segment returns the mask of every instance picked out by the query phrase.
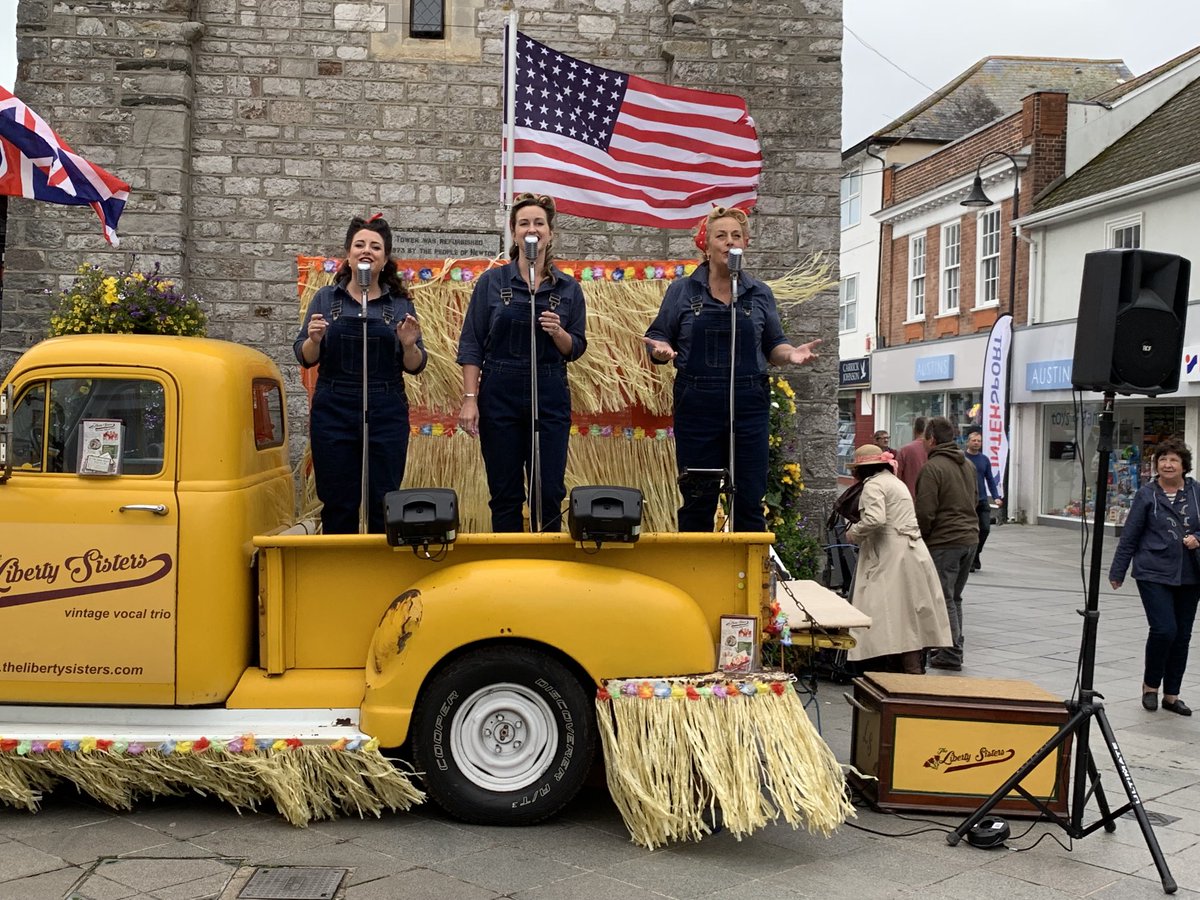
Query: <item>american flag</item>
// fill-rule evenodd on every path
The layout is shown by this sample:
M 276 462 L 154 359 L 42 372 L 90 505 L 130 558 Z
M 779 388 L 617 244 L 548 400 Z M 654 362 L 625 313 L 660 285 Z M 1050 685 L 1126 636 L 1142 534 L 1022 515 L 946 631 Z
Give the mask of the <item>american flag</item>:
M 45 121 L 5 88 L 0 87 L 0 194 L 23 197 L 66 205 L 90 205 L 101 219 L 106 239 L 114 246 L 118 246 L 117 223 L 128 198 L 128 184 L 73 152 Z
M 732 95 L 669 86 L 580 61 L 518 32 L 515 65 L 505 70 L 515 73 L 514 162 L 511 193 L 527 191 L 554 195 L 560 212 L 598 220 L 668 228 L 690 228 L 715 205 L 748 208 L 754 205 L 763 161 L 755 127 L 743 99 Z M 514 89 L 514 79 L 510 76 L 507 89 Z

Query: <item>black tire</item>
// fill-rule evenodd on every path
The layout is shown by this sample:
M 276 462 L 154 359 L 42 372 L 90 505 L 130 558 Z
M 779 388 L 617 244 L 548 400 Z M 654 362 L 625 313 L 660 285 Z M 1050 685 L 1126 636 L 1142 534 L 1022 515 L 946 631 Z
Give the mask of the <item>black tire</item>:
M 414 762 L 432 799 L 450 815 L 465 822 L 492 825 L 526 825 L 544 820 L 560 812 L 576 795 L 586 779 L 595 753 L 596 727 L 593 700 L 573 674 L 551 655 L 527 647 L 495 646 L 472 652 L 441 670 L 422 691 L 414 714 L 411 745 Z

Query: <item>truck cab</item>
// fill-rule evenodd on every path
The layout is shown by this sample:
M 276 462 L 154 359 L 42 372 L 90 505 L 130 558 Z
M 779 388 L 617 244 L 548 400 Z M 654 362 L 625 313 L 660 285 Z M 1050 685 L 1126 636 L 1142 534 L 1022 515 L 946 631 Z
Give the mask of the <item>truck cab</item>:
M 254 536 L 280 530 L 290 524 L 294 503 L 287 452 L 283 386 L 278 369 L 261 354 L 233 344 L 192 338 L 91 335 L 48 340 L 26 352 L 11 375 L 9 476 L 0 489 L 0 599 L 0 702 L 192 705 L 222 702 L 252 659 L 256 629 L 253 605 L 247 599 Z

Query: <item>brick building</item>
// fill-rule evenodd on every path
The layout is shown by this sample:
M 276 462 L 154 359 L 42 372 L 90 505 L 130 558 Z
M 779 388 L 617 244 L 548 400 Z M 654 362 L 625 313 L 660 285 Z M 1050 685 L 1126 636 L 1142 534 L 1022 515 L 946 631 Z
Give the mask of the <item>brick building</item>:
M 116 269 L 157 263 L 212 303 L 210 334 L 262 348 L 295 375 L 289 348 L 296 328 L 296 255 L 337 252 L 349 216 L 382 210 L 399 231 L 479 242 L 503 229 L 498 195 L 502 84 L 502 27 L 508 13 L 499 0 L 444 0 L 443 5 L 364 0 L 138 0 L 68 4 L 21 0 L 18 9 L 18 95 L 52 124 L 74 149 L 132 184 L 131 198 L 120 224 L 121 249 L 107 248 L 91 210 L 14 200 L 9 204 L 0 328 L 0 370 L 45 333 L 51 296 L 85 260 Z M 757 274 L 776 276 L 811 254 L 836 252 L 842 10 L 837 0 L 694 4 L 681 0 L 533 0 L 517 4 L 523 30 L 566 53 L 657 81 L 744 95 L 757 123 L 765 157 L 751 262 Z M 668 259 L 694 256 L 689 234 L 563 218 L 557 228 L 558 253 L 568 259 Z M 806 479 L 813 488 L 833 486 L 835 361 L 830 357 L 796 374 Z M 837 317 L 832 291 L 806 304 L 787 329 L 796 341 L 835 337 Z M 302 426 L 303 405 L 292 407 L 293 426 Z
M 1014 155 L 1023 149 L 1016 134 L 1028 95 L 1041 91 L 1066 94 L 1071 101 L 1084 101 L 1128 81 L 1133 75 L 1121 61 L 1010 56 L 989 56 L 980 60 L 892 122 L 843 152 L 841 191 L 841 279 L 839 303 L 839 328 L 841 359 L 839 402 L 839 464 L 843 470 L 855 445 L 868 441 L 877 427 L 890 429 L 893 443 L 902 444 L 910 438 L 907 421 L 899 428 L 876 406 L 872 384 L 884 384 L 872 371 L 876 351 L 912 341 L 966 333 L 975 318 L 989 325 L 995 311 L 977 317 L 922 319 L 914 316 L 905 328 L 900 327 L 908 317 L 906 307 L 894 313 L 887 305 L 888 295 L 881 292 L 881 265 L 907 264 L 908 243 L 892 248 L 891 234 L 904 231 L 903 220 L 884 234 L 881 209 L 928 194 L 929 209 L 936 208 L 943 179 L 961 179 L 985 151 L 1004 143 Z M 926 255 L 940 253 L 942 232 L 935 228 L 923 238 Z M 959 267 L 958 293 L 975 290 L 974 271 Z M 973 218 L 959 229 L 960 244 L 975 235 Z M 1002 246 L 1001 293 L 1007 290 L 1007 250 Z M 962 211 L 953 197 L 946 215 L 956 218 Z M 989 183 L 991 197 L 1011 196 L 1011 188 L 995 191 Z M 925 270 L 940 279 L 940 267 L 929 262 Z M 949 155 L 920 163 L 946 148 Z M 1032 199 L 1022 183 L 1023 207 Z M 1001 157 L 994 169 L 1010 168 Z M 1006 223 L 1012 210 L 1000 210 Z M 894 250 L 904 253 L 905 259 L 895 259 Z M 893 197 L 897 178 L 901 195 Z M 886 355 L 877 361 L 887 366 Z
M 1041 90 L 1024 97 L 1020 111 L 1004 117 L 903 168 L 884 170 L 883 207 L 877 216 L 882 226 L 878 324 L 880 348 L 873 356 L 876 379 L 890 386 L 887 393 L 877 392 L 883 420 L 895 434 L 910 434 L 912 420 L 921 415 L 947 415 L 961 427 L 979 423 L 985 338 L 999 315 L 1012 312 L 1016 323 L 1027 321 L 1029 248 L 1025 242 L 1016 240 L 1015 282 L 1010 281 L 1013 246 L 1012 220 L 1032 209 L 1033 199 L 1064 171 L 1067 93 Z M 961 206 L 981 162 L 979 174 L 992 205 L 978 210 Z M 1013 210 L 1014 177 L 1019 173 L 1019 210 Z

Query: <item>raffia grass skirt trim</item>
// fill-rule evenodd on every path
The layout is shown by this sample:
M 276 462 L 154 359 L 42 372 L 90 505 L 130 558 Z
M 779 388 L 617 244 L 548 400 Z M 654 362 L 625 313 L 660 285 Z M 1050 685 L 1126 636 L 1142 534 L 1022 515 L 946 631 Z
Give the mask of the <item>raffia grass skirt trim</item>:
M 752 696 L 648 699 L 613 692 L 597 701 L 597 714 L 610 792 L 635 842 L 650 849 L 676 841 L 699 840 L 721 825 L 739 839 L 781 819 L 795 829 L 804 826 L 809 832 L 828 836 L 855 813 L 847 795 L 844 771 L 811 722 L 791 683 L 781 694 L 759 693 Z
M 344 751 L 325 746 L 305 746 L 293 749 L 240 752 L 230 752 L 214 747 L 195 753 L 164 753 L 150 748 L 136 755 L 107 750 L 50 752 L 24 755 L 0 753 L 0 803 L 36 813 L 43 793 L 66 781 L 79 791 L 112 808 L 130 811 L 140 797 L 177 796 L 193 793 L 216 797 L 240 810 L 253 809 L 270 799 L 287 822 L 303 828 L 311 821 L 334 818 L 339 815 L 380 816 L 385 810 L 404 811 L 426 799 L 407 774 L 376 750 Z

